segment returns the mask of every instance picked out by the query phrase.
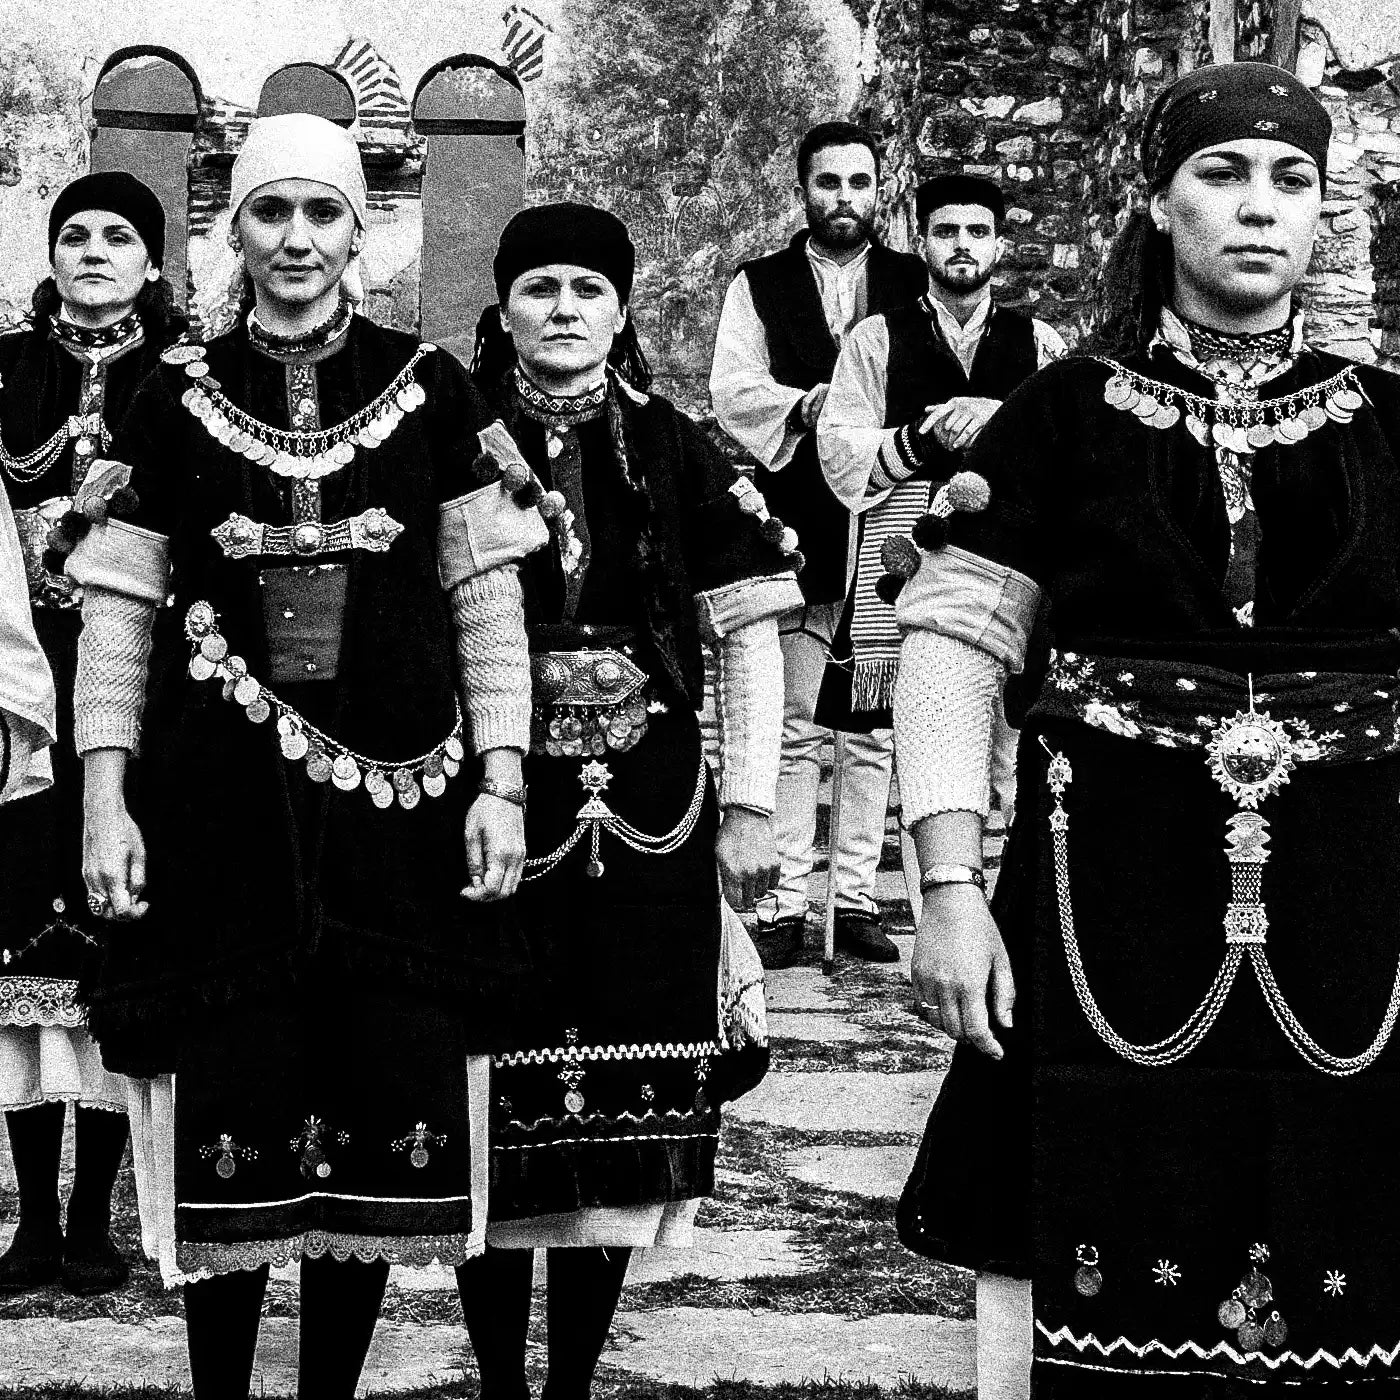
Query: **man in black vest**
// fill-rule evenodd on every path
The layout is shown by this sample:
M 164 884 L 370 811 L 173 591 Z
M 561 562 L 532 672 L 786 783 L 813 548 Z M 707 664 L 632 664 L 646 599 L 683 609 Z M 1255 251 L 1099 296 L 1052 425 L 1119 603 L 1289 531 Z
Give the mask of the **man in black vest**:
M 958 472 L 962 453 L 1004 400 L 1029 374 L 1066 351 L 1064 341 L 1052 327 L 1020 311 L 992 305 L 991 278 L 1005 248 L 1001 233 L 1005 207 L 1000 187 L 983 177 L 955 174 L 928 180 L 916 191 L 916 214 L 928 275 L 927 293 L 911 304 L 870 316 L 851 331 L 843 346 L 816 431 L 822 466 L 834 494 L 861 520 L 855 568 L 833 649 L 836 660 L 822 688 L 818 716 L 841 729 L 888 724 L 899 649 L 893 609 L 874 592 L 882 571 L 881 546 L 891 535 L 907 535 L 929 505 L 931 487 Z M 1013 794 L 1013 736 L 1002 720 L 992 778 L 1008 816 Z
M 879 176 L 879 152 L 867 131 L 835 121 L 812 128 L 798 147 L 796 196 L 803 202 L 808 226 L 785 249 L 742 266 L 728 289 L 717 333 L 710 387 L 718 422 L 760 462 L 755 478 L 773 513 L 797 531 L 807 562 L 799 577 L 806 605 L 780 620 L 785 666 L 786 710 L 776 829 L 781 865 L 776 919 L 761 925 L 755 940 L 766 967 L 788 966 L 801 949 L 815 836 L 820 750 L 826 734 L 811 723 L 817 692 L 845 590 L 852 517 L 824 483 L 813 432 L 845 334 L 863 317 L 915 300 L 926 288 L 927 274 L 920 258 L 888 250 L 872 236 Z M 841 825 L 833 859 L 838 943 L 858 955 L 888 960 L 898 955 L 880 928 L 874 890 L 888 799 L 892 741 L 888 732 L 856 736 L 845 748 Z

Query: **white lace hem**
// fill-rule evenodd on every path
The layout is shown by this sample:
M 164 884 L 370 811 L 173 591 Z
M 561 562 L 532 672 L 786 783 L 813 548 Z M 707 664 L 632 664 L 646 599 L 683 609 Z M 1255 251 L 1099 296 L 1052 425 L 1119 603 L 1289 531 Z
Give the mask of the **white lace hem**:
M 105 1071 L 98 1048 L 81 1023 L 75 1026 L 38 1024 L 20 1025 L 0 1025 L 0 1110 L 20 1110 L 48 1102 L 71 1102 L 84 1106 L 126 1112 L 127 1094 L 124 1079 Z

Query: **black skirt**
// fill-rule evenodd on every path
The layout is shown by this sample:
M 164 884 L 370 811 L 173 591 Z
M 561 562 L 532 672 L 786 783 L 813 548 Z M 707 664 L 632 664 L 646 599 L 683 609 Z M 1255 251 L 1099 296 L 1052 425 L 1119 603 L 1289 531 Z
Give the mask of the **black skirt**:
M 528 783 L 527 847 L 532 858 L 546 857 L 570 837 L 587 794 L 579 779 L 595 760 L 609 770 L 603 800 L 639 832 L 660 837 L 684 823 L 700 783 L 700 800 L 688 835 L 667 855 L 644 853 L 605 831 L 597 847 L 602 873 L 589 876 L 590 842 L 586 835 L 553 869 L 521 885 L 519 915 L 539 978 L 538 995 L 521 1031 L 523 1049 L 492 1059 L 490 1218 L 503 1221 L 588 1208 L 679 1201 L 710 1193 L 719 1125 L 717 980 L 720 942 L 719 892 L 713 847 L 719 818 L 695 716 L 681 705 L 650 716 L 648 731 L 634 749 L 593 759 L 531 755 L 525 764 Z
M 1144 1392 L 1212 1397 L 1341 1382 L 1384 1382 L 1400 1373 L 1400 1211 L 1387 1126 L 1400 1085 L 1400 1038 L 1393 1037 L 1369 1067 L 1347 1078 L 1321 1072 L 1292 1048 L 1246 960 L 1214 1025 L 1191 1053 L 1173 1065 L 1143 1068 L 1116 1054 L 1094 1030 L 1073 985 L 1057 900 L 1044 750 L 1029 733 L 1021 745 L 1019 806 L 994 907 L 1017 977 L 1019 1026 L 1000 1065 L 959 1048 L 900 1207 L 901 1234 L 914 1249 L 969 1266 L 1032 1277 L 1037 1395 L 1085 1395 L 1103 1372 L 1120 1393 L 1132 1375 L 1151 1377 Z M 1086 983 L 1108 1023 L 1131 1042 L 1148 1044 L 1175 1032 L 1202 999 L 1225 955 L 1223 920 L 1231 889 L 1224 849 L 1225 820 L 1236 808 L 1212 781 L 1202 756 L 1066 724 L 1045 726 L 1046 743 L 1070 759 L 1068 871 Z M 1308 1034 L 1338 1056 L 1363 1051 L 1384 1022 L 1400 955 L 1400 758 L 1300 769 L 1263 808 L 1273 832 L 1263 888 L 1270 919 L 1266 949 L 1283 996 Z
M 88 911 L 82 873 L 83 771 L 73 745 L 72 695 L 81 617 L 76 609 L 35 608 L 34 619 L 39 639 L 54 675 L 57 698 L 58 741 L 49 749 L 55 785 L 38 795 L 0 807 L 0 849 L 4 856 L 4 874 L 0 881 L 0 1025 L 79 1026 L 84 1016 L 76 998 L 78 984 L 94 964 L 104 925 Z

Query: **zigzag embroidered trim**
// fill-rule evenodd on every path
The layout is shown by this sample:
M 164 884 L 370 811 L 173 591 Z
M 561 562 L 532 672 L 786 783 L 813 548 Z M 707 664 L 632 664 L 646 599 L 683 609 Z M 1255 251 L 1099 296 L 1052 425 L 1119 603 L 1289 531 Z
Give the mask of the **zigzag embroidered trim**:
M 340 1263 L 353 1259 L 367 1263 L 379 1260 L 421 1268 L 437 1261 L 453 1267 L 470 1257 L 469 1236 L 465 1234 L 413 1237 L 384 1237 L 311 1231 L 284 1239 L 223 1244 L 177 1242 L 175 1263 L 183 1274 L 205 1277 L 218 1273 L 255 1269 L 264 1264 L 285 1265 L 303 1257 L 319 1259 L 328 1255 Z
M 85 1014 L 75 1003 L 77 980 L 28 977 L 0 977 L 0 1026 L 77 1028 L 85 1025 Z
M 581 1138 L 576 1135 L 558 1137 L 530 1143 L 514 1144 L 495 1142 L 491 1144 L 491 1152 L 521 1152 L 563 1145 L 574 1147 L 585 1147 L 593 1143 L 609 1146 L 624 1142 L 691 1141 L 701 1139 L 717 1140 L 719 1132 L 717 1128 L 705 1132 L 670 1134 L 641 1134 L 615 1135 L 604 1138 Z
M 425 341 L 390 384 L 364 408 L 335 426 L 309 431 L 276 429 L 236 407 L 208 376 L 208 366 L 202 358 L 184 364 L 184 373 L 197 382 L 181 396 L 181 402 L 218 442 L 280 476 L 302 481 L 319 479 L 339 470 L 353 460 L 356 446 L 372 450 L 388 439 L 406 413 L 412 412 L 426 403 L 426 393 L 412 374 L 418 362 L 437 347 Z
M 1189 1341 L 1175 1348 L 1155 1339 L 1138 1346 L 1122 1336 L 1106 1345 L 1091 1333 L 1079 1339 L 1065 1326 L 1053 1332 L 1037 1319 L 1036 1331 L 1052 1345 L 1070 1345 L 1082 1353 L 1088 1350 L 1107 1358 L 1120 1350 L 1139 1358 L 1156 1354 L 1174 1360 L 1188 1355 L 1204 1361 L 1225 1358 L 1239 1365 L 1262 1365 L 1273 1371 L 1290 1364 L 1310 1370 L 1324 1363 L 1339 1370 L 1348 1365 L 1366 1367 L 1377 1361 L 1386 1366 L 1393 1365 L 1400 1356 L 1400 1342 L 1388 1349 L 1377 1344 L 1364 1353 L 1349 1347 L 1339 1358 L 1321 1348 L 1308 1357 L 1289 1350 L 1272 1358 L 1259 1351 L 1244 1353 L 1222 1341 L 1207 1349 Z
M 563 1063 L 658 1059 L 689 1059 L 717 1055 L 721 1048 L 715 1040 L 706 1042 L 649 1044 L 622 1046 L 570 1046 L 540 1050 L 534 1049 L 492 1057 L 493 1068 Z

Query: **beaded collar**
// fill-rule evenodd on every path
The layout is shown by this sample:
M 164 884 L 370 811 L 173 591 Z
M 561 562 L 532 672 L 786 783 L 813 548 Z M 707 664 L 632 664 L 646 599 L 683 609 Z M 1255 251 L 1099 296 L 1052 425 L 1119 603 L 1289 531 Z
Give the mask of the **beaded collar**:
M 254 348 L 277 358 L 305 355 L 324 349 L 345 334 L 351 324 L 353 308 L 349 299 L 343 294 L 335 309 L 325 321 L 305 332 L 292 336 L 284 336 L 270 331 L 258 321 L 256 309 L 248 311 L 247 328 L 250 340 Z
M 594 420 L 603 415 L 606 410 L 608 387 L 606 379 L 596 387 L 580 395 L 558 396 L 548 394 L 533 383 L 517 364 L 514 371 L 514 385 L 523 409 L 530 418 L 556 430 L 577 426 Z
M 1233 360 L 1244 364 L 1268 358 L 1282 359 L 1290 353 L 1293 336 L 1291 323 L 1273 330 L 1256 333 L 1227 333 L 1178 315 L 1187 330 L 1195 357 L 1202 363 L 1220 360 Z
M 129 342 L 133 343 L 144 332 L 139 314 L 134 310 L 114 323 L 101 327 L 82 326 L 56 315 L 49 317 L 52 336 L 62 345 L 77 354 L 84 355 L 91 351 L 123 347 Z

